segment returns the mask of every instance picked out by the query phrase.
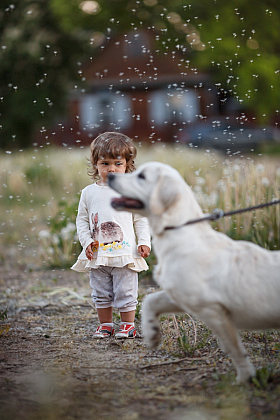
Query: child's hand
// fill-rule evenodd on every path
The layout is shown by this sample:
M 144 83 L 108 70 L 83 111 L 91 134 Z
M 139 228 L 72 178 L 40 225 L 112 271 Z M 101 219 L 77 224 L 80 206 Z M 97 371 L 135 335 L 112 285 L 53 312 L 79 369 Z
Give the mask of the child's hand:
M 99 245 L 98 241 L 95 241 L 93 242 L 87 247 L 85 252 L 86 256 L 89 260 L 92 260 L 94 255 L 93 250 L 93 249 L 97 250 L 98 249 L 98 245 Z
M 91 244 L 92 250 L 93 252 L 97 252 L 99 247 L 99 243 L 97 240 L 95 241 Z
M 150 248 L 148 246 L 144 245 L 140 245 L 138 248 L 138 251 L 140 255 L 144 258 L 148 257 L 150 253 Z

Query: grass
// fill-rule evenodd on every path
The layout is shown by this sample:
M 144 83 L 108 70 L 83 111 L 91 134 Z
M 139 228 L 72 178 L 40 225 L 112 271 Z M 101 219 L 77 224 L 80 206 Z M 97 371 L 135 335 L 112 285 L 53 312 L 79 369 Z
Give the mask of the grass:
M 72 226 L 75 220 L 80 190 L 92 181 L 87 174 L 87 160 L 90 150 L 83 148 L 53 148 L 46 145 L 25 151 L 1 153 L 0 194 L 1 201 L 0 210 L 1 236 L 7 244 L 24 249 L 28 243 L 38 246 L 36 254 L 47 265 L 68 267 L 73 263 L 79 250 L 79 245 Z M 209 150 L 200 151 L 186 147 L 163 145 L 159 143 L 148 147 L 138 147 L 137 166 L 144 162 L 155 160 L 167 163 L 176 168 L 191 186 L 204 212 L 208 213 L 217 207 L 226 211 L 251 206 L 278 198 L 280 185 L 280 165 L 274 156 L 245 155 L 227 156 Z M 247 239 L 269 249 L 280 249 L 279 206 L 273 206 L 268 208 L 223 219 L 213 224 L 214 228 L 224 232 L 235 239 Z M 154 259 L 153 254 L 148 261 L 153 265 Z M 66 235 L 67 228 L 71 234 Z M 49 238 L 46 231 L 50 232 Z

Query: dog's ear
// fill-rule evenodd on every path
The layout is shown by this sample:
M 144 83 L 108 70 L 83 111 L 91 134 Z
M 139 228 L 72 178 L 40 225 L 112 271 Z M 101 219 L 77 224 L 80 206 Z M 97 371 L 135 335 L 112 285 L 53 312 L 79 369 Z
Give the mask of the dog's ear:
M 152 214 L 157 215 L 161 215 L 168 210 L 169 207 L 177 200 L 178 196 L 178 191 L 174 182 L 174 178 L 168 175 L 161 175 L 155 187 L 152 192 L 150 199 L 150 209 Z

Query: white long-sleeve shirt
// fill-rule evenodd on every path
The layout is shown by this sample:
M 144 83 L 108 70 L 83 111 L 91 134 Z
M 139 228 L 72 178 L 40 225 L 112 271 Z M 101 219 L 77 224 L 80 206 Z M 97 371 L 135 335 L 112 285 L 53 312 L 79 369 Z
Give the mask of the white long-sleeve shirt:
M 83 249 L 76 262 L 71 268 L 76 271 L 87 271 L 92 268 L 98 268 L 99 266 L 122 267 L 127 266 L 135 271 L 147 270 L 148 266 L 146 262 L 140 255 L 137 250 L 139 245 L 146 245 L 151 249 L 150 235 L 148 221 L 145 217 L 127 212 L 114 210 L 111 205 L 111 199 L 120 195 L 107 186 L 100 186 L 96 184 L 91 184 L 83 189 L 81 195 L 76 222 L 78 236 Z M 98 241 L 98 248 L 94 253 L 94 257 L 91 261 L 86 257 L 85 250 L 93 241 Z

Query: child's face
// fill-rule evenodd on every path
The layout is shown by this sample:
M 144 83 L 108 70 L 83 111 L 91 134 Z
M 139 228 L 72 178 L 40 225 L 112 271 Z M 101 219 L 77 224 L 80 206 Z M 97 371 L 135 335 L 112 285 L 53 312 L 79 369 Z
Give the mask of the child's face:
M 105 183 L 107 182 L 107 175 L 110 173 L 115 173 L 113 172 L 121 173 L 125 173 L 127 164 L 126 163 L 126 159 L 124 158 L 120 158 L 116 159 L 108 158 L 105 157 L 97 161 L 97 170 L 102 182 Z

